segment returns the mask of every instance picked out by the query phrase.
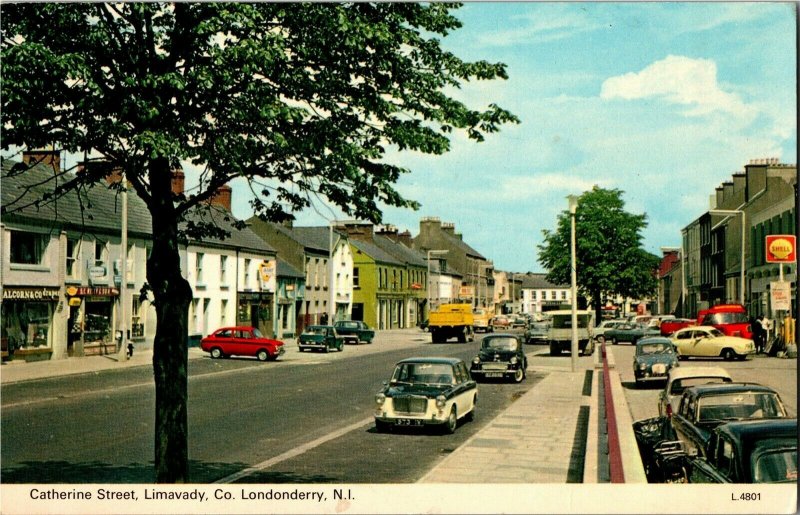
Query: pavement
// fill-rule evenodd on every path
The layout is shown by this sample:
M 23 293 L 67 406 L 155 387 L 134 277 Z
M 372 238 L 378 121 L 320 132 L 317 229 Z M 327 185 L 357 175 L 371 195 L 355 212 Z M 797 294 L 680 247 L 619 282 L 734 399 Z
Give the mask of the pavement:
M 532 358 L 528 371 L 528 380 L 538 379 L 536 386 L 531 388 L 462 445 L 439 462 L 417 482 L 424 483 L 581 483 L 583 479 L 584 461 L 590 397 L 586 391 L 586 369 L 571 372 L 570 367 L 540 365 Z M 0 369 L 0 383 L 7 384 L 73 374 L 88 374 L 107 369 L 152 365 L 152 350 L 141 350 L 123 362 L 119 362 L 117 355 L 74 357 L 58 360 L 27 362 L 16 361 L 4 362 Z M 190 347 L 188 359 L 197 359 L 208 355 L 197 347 Z M 290 348 L 295 340 L 284 340 Z

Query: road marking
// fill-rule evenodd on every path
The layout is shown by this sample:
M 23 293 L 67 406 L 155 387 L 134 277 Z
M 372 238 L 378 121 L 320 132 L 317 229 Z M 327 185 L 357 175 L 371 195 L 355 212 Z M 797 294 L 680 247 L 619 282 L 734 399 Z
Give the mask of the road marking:
M 274 457 L 234 474 L 225 477 L 214 482 L 214 484 L 228 483 L 232 483 L 242 478 L 270 467 L 281 462 L 300 455 L 321 445 L 329 441 L 344 435 L 349 432 L 353 431 L 373 422 L 374 418 L 369 417 L 317 439 L 290 450 L 280 455 Z

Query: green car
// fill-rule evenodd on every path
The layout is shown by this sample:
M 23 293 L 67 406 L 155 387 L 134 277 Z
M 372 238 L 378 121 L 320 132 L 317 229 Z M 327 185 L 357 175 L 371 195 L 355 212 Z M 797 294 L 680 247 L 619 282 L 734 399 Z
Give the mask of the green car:
M 313 325 L 307 327 L 300 336 L 298 345 L 301 352 L 308 350 L 320 350 L 327 353 L 331 350 L 343 351 L 344 339 L 338 335 L 334 327 L 329 325 Z
M 606 331 L 602 336 L 598 337 L 598 341 L 610 341 L 613 345 L 622 342 L 629 342 L 635 345 L 639 339 L 652 336 L 659 336 L 661 331 L 657 328 L 650 328 L 645 325 L 639 324 L 632 324 L 626 323 L 615 327 Z
M 334 327 L 338 335 L 342 336 L 346 344 L 347 343 L 358 344 L 362 341 L 371 344 L 375 336 L 375 331 L 369 328 L 363 321 L 345 320 L 341 320 L 334 323 Z

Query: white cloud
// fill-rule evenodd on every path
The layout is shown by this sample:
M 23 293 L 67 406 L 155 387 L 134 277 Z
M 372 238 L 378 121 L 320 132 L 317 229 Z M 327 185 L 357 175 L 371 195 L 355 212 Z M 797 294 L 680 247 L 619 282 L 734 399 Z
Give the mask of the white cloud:
M 477 40 L 478 46 L 491 47 L 510 47 L 516 45 L 526 45 L 560 40 L 600 28 L 600 24 L 581 11 L 576 11 L 571 7 L 563 7 L 556 4 L 546 4 L 546 11 L 536 9 L 532 14 L 511 16 L 512 23 L 520 20 L 526 25 L 502 30 L 497 30 L 478 36 Z
M 717 80 L 717 67 L 714 61 L 706 59 L 693 59 L 688 57 L 669 55 L 664 59 L 653 63 L 638 73 L 629 73 L 608 79 L 602 84 L 600 97 L 605 100 L 619 99 L 628 100 L 636 100 L 652 98 L 661 98 L 670 103 L 693 107 L 684 114 L 691 116 L 700 116 L 720 112 L 750 119 L 755 115 L 754 109 L 746 104 L 736 95 L 722 90 Z

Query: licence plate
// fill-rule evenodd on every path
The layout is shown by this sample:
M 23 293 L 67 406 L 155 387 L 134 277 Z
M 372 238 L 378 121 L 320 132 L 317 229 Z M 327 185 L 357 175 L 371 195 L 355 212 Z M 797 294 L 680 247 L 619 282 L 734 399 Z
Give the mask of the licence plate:
M 423 420 L 419 419 L 408 419 L 403 418 L 399 419 L 395 419 L 395 425 L 402 426 L 418 426 L 422 425 Z
M 664 374 L 666 370 L 666 369 L 665 365 L 661 364 L 655 364 L 657 365 L 653 365 L 652 369 L 653 373 L 658 374 Z
M 499 377 L 503 377 L 504 374 L 501 372 L 487 372 L 486 374 L 485 372 L 485 377 L 494 378 Z

